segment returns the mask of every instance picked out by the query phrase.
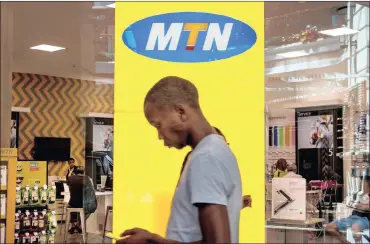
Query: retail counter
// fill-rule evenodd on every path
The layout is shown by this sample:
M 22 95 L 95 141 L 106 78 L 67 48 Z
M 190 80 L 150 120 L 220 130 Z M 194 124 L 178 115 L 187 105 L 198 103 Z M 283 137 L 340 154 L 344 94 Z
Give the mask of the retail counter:
M 88 233 L 103 234 L 103 231 L 107 207 L 113 205 L 113 192 L 111 191 L 102 192 L 96 191 L 97 205 L 97 210 L 92 214 L 91 214 L 87 220 L 86 225 L 86 230 Z M 112 228 L 112 214 L 108 215 L 106 230 L 111 232 Z

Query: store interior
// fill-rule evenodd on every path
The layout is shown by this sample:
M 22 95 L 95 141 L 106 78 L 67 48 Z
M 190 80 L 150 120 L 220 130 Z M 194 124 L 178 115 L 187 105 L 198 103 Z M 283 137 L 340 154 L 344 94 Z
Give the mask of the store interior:
M 81 242 L 94 243 L 111 242 L 106 234 L 112 231 L 113 192 L 114 78 L 114 2 L 9 2 L 1 4 L 2 89 L 7 89 L 11 92 L 1 100 L 11 102 L 11 110 L 6 115 L 10 121 L 1 121 L 2 125 L 12 130 L 6 138 L 10 143 L 9 147 L 17 149 L 17 165 L 13 181 L 17 186 L 14 197 L 1 186 L 1 196 L 2 206 L 12 199 L 16 199 L 15 213 L 1 212 L 1 236 L 13 243 L 23 243 L 35 241 L 42 243 Z M 369 143 L 369 3 L 329 2 L 265 2 L 265 161 L 266 173 L 266 243 L 336 243 L 340 240 L 327 231 L 327 226 L 334 221 L 348 218 L 362 200 L 366 202 L 366 180 L 369 176 Z M 68 204 L 71 197 L 67 180 L 76 168 L 83 169 L 84 175 L 89 177 L 96 196 L 96 208 L 81 226 L 82 235 L 78 230 L 70 234 Z M 369 243 L 370 235 L 369 228 L 362 229 L 358 238 L 349 226 L 342 234 L 350 243 L 360 239 L 361 243 Z M 301 177 L 283 177 L 291 172 Z M 15 223 L 5 220 L 11 215 Z M 286 163 L 276 163 L 283 158 Z M 11 80 L 6 85 L 2 80 Z M 6 66 L 4 59 L 10 60 Z M 1 165 L 1 170 L 8 170 Z

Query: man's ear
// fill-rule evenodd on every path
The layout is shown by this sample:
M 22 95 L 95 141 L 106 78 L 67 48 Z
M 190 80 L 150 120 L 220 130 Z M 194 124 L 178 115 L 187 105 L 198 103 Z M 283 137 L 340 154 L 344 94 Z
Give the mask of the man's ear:
M 188 118 L 186 111 L 186 107 L 185 105 L 180 103 L 181 104 L 176 104 L 175 106 L 175 110 L 178 114 L 180 116 L 180 120 L 183 122 L 185 122 Z

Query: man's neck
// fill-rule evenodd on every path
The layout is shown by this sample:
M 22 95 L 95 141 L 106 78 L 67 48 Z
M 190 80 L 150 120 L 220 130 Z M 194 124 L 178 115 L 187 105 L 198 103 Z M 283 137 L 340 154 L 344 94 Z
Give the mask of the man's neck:
M 193 126 L 190 131 L 190 136 L 188 144 L 193 150 L 203 138 L 211 134 L 215 134 L 215 132 L 213 128 L 204 117 L 201 117 L 198 121 L 194 121 Z

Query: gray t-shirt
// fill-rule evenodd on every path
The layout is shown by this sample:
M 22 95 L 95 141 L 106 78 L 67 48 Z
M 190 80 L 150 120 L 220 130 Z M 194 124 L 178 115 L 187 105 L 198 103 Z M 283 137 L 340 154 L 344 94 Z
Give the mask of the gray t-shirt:
M 239 243 L 239 228 L 240 212 L 242 208 L 242 190 L 240 174 L 236 158 L 229 147 L 220 135 L 212 134 L 201 140 L 190 155 L 176 190 L 172 203 L 170 218 L 168 224 L 166 238 L 182 242 L 191 242 L 203 240 L 198 217 L 198 208 L 193 204 L 201 203 L 218 204 L 227 206 L 232 243 Z

